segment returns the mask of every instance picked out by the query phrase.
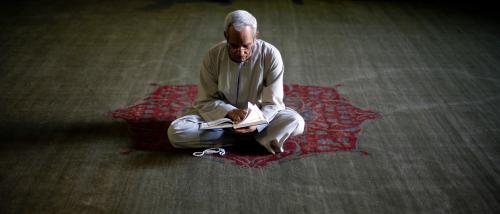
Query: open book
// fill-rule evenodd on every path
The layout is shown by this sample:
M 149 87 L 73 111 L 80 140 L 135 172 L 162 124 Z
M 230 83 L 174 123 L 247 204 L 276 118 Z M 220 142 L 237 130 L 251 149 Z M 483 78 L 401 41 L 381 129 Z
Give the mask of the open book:
M 246 127 L 255 125 L 266 124 L 268 123 L 263 114 L 261 110 L 256 105 L 249 102 L 247 110 L 248 109 L 246 117 L 241 121 L 237 123 L 233 122 L 231 119 L 227 118 L 223 118 L 216 120 L 202 123 L 200 127 L 201 129 L 205 129 L 228 128 L 234 128 L 234 129 Z

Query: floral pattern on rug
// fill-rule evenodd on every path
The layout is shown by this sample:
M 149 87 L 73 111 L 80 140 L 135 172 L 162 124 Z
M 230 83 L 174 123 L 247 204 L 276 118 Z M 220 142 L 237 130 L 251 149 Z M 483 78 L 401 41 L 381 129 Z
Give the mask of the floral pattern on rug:
M 244 167 L 250 167 L 255 168 L 267 166 L 274 163 L 295 159 L 314 154 L 329 152 L 346 151 L 356 151 L 364 155 L 369 154 L 365 151 L 359 150 L 357 144 L 357 137 L 361 130 L 361 124 L 368 120 L 373 120 L 381 118 L 381 114 L 370 110 L 364 110 L 354 106 L 347 98 L 339 94 L 337 90 L 340 85 L 335 87 L 305 86 L 293 84 L 284 86 L 285 96 L 285 105 L 292 108 L 301 114 L 306 122 L 306 129 L 304 135 L 289 138 L 284 145 L 285 152 L 274 155 L 270 154 L 255 142 L 247 142 L 226 148 L 226 155 L 222 156 L 216 155 L 206 155 L 201 157 L 222 162 L 229 162 Z M 147 97 L 131 106 L 117 109 L 111 112 L 112 118 L 125 120 L 129 125 L 133 141 L 136 148 L 141 149 L 154 150 L 171 149 L 167 136 L 167 129 L 171 121 L 181 116 L 194 102 L 197 92 L 197 85 L 167 85 L 159 87 Z

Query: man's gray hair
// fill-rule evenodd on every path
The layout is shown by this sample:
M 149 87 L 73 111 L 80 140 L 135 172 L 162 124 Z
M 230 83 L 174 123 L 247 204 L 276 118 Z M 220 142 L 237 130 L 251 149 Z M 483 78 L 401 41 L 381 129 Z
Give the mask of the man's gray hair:
M 241 32 L 246 26 L 250 26 L 253 32 L 253 34 L 254 38 L 257 32 L 257 21 L 255 17 L 247 11 L 243 10 L 236 10 L 226 15 L 225 20 L 225 31 L 226 33 L 231 25 L 232 25 L 236 31 Z

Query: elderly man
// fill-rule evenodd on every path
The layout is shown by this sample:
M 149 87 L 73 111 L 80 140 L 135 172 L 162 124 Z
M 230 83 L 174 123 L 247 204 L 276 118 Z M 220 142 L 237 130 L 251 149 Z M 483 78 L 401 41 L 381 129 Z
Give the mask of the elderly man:
M 280 52 L 272 45 L 262 40 L 258 39 L 257 22 L 254 16 L 247 11 L 237 10 L 226 15 L 224 36 L 226 40 L 212 47 L 205 56 L 201 67 L 198 96 L 194 107 L 196 111 L 192 114 L 181 117 L 172 122 L 168 130 L 169 139 L 172 145 L 177 148 L 202 148 L 232 145 L 237 143 L 238 139 L 245 136 L 251 136 L 271 153 L 283 152 L 283 145 L 286 139 L 292 136 L 302 134 L 304 129 L 304 120 L 300 115 L 290 108 L 286 108 L 283 102 L 283 82 L 284 68 Z M 247 102 L 257 104 L 262 111 L 268 123 L 260 125 L 236 129 L 216 129 L 204 130 L 200 129 L 200 123 L 207 121 L 211 121 L 226 117 L 238 123 L 246 114 Z

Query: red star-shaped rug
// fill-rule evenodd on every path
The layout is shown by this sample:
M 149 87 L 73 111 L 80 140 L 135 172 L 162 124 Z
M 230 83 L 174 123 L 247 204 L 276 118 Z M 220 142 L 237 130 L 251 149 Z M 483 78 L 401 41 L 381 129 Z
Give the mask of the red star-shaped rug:
M 271 155 L 256 143 L 249 142 L 226 148 L 225 156 L 213 155 L 205 155 L 204 158 L 220 161 L 227 161 L 243 167 L 263 167 L 275 162 L 291 160 L 318 153 L 342 151 L 357 151 L 364 155 L 369 154 L 365 151 L 359 150 L 357 146 L 357 137 L 361 130 L 360 125 L 367 120 L 374 120 L 382 117 L 379 113 L 369 110 L 363 110 L 352 105 L 347 98 L 339 94 L 336 89 L 341 85 L 334 87 L 306 86 L 294 84 L 284 86 L 286 106 L 294 109 L 302 115 L 306 122 L 306 129 L 303 135 L 290 138 L 284 144 L 285 151 L 276 155 Z M 167 136 L 167 129 L 171 121 L 181 116 L 186 109 L 193 105 L 197 92 L 197 85 L 167 85 L 159 87 L 147 97 L 131 106 L 117 109 L 111 112 L 112 118 L 125 120 L 129 125 L 135 148 L 151 150 L 171 149 Z

